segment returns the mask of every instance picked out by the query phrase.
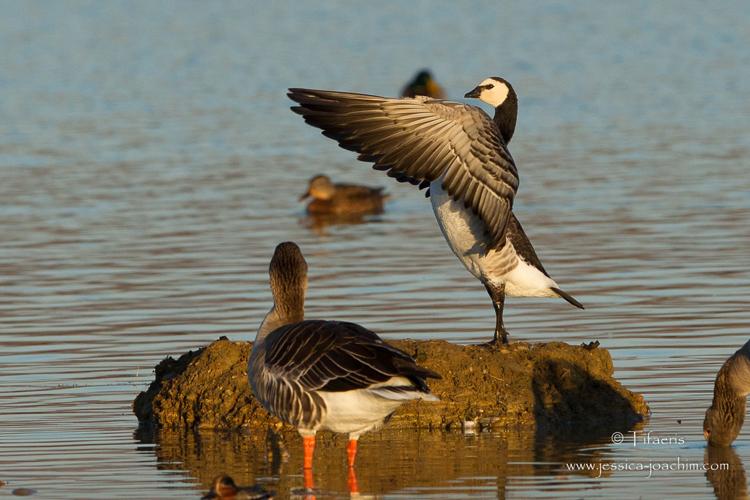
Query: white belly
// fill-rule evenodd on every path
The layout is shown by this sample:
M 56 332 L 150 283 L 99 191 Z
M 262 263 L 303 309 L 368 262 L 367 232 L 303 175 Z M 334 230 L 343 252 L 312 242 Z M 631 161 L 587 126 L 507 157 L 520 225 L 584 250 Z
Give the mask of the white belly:
M 441 231 L 453 252 L 469 271 L 480 280 L 483 276 L 481 262 L 481 256 L 485 251 L 484 244 L 485 240 L 482 222 L 460 203 L 451 199 L 447 192 L 443 191 L 440 179 L 430 184 L 430 197 L 434 213 Z
M 327 415 L 321 427 L 338 433 L 345 433 L 358 435 L 380 426 L 385 418 L 399 407 L 405 401 L 390 400 L 375 396 L 365 389 L 341 392 L 318 392 L 324 400 L 327 408 Z
M 342 392 L 332 392 L 318 391 L 318 394 L 325 400 L 327 412 L 320 428 L 339 433 L 347 433 L 354 438 L 365 432 L 379 427 L 387 417 L 397 409 L 403 403 L 412 400 L 439 401 L 437 397 L 429 393 L 423 393 L 416 390 L 402 390 L 396 391 L 382 390 L 390 386 L 401 388 L 408 387 L 412 385 L 407 378 L 396 376 L 381 383 L 372 385 L 366 389 L 353 390 Z
M 439 226 L 446 240 L 454 253 L 469 271 L 478 279 L 500 285 L 505 285 L 505 294 L 509 296 L 519 296 L 554 297 L 558 296 L 549 288 L 558 286 L 553 280 L 518 256 L 509 241 L 501 251 L 487 250 L 488 242 L 482 221 L 460 202 L 454 201 L 442 188 L 442 181 L 438 180 L 430 183 L 430 196 L 433 209 Z

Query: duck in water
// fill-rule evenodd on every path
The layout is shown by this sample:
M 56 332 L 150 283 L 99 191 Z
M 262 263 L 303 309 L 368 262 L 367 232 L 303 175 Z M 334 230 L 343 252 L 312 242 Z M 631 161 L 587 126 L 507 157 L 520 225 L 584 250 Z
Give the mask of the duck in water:
M 401 96 L 406 97 L 424 96 L 436 99 L 444 99 L 445 95 L 443 89 L 437 83 L 429 70 L 423 69 L 417 73 L 412 81 L 407 84 L 402 91 Z
M 310 215 L 332 215 L 339 216 L 373 214 L 382 213 L 384 205 L 384 200 L 389 196 L 383 193 L 383 188 L 349 184 L 334 184 L 327 175 L 315 175 L 309 182 L 307 191 L 300 198 L 301 202 L 311 197 L 306 209 Z

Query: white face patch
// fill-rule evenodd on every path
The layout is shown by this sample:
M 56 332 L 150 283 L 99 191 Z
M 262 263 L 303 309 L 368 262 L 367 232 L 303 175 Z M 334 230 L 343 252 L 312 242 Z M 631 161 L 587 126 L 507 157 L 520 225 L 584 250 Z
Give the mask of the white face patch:
M 494 107 L 497 107 L 503 103 L 509 94 L 509 89 L 507 85 L 491 78 L 488 78 L 480 83 L 480 86 L 485 86 L 492 85 L 492 88 L 483 89 L 479 97 L 480 100 L 489 104 Z

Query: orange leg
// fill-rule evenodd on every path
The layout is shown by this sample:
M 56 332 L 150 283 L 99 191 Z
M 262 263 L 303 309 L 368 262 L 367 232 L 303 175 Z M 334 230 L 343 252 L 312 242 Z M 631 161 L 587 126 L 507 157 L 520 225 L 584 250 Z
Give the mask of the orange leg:
M 348 467 L 348 485 L 350 494 L 359 493 L 358 483 L 355 471 L 353 467 Z
M 349 490 L 351 494 L 359 493 L 358 484 L 354 467 L 356 457 L 358 440 L 354 439 L 349 439 L 347 446 L 348 472 L 348 484 Z
M 314 488 L 313 476 L 312 469 L 304 469 L 304 487 L 307 492 L 311 493 Z M 314 499 L 314 496 L 307 495 L 305 498 L 308 499 Z
M 353 467 L 355 462 L 357 450 L 357 445 L 358 441 L 355 439 L 351 439 L 348 441 L 347 450 L 348 465 L 351 469 Z
M 304 436 L 303 439 L 304 461 L 304 487 L 310 493 L 314 488 L 312 467 L 313 463 L 313 456 L 315 445 L 315 436 Z M 313 500 L 315 496 L 306 496 L 306 500 Z
M 304 461 L 304 470 L 312 469 L 313 461 L 313 456 L 315 445 L 315 436 L 304 436 L 303 439 Z

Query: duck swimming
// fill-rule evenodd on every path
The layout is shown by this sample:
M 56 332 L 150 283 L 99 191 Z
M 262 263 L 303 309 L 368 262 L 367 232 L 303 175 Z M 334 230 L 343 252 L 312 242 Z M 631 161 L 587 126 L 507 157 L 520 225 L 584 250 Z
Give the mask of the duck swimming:
M 316 433 L 321 429 L 349 435 L 347 453 L 349 467 L 354 466 L 358 438 L 364 433 L 380 427 L 401 404 L 411 400 L 437 401 L 426 383 L 426 378 L 441 378 L 438 374 L 420 366 L 406 353 L 387 344 L 374 333 L 359 325 L 345 321 L 304 320 L 304 302 L 307 285 L 307 264 L 298 246 L 291 241 L 277 245 L 271 261 L 269 271 L 273 305 L 260 326 L 251 353 L 248 365 L 248 377 L 253 392 L 258 400 L 271 414 L 296 427 L 303 438 L 306 487 L 311 487 L 312 477 L 307 471 L 311 470 Z
M 273 494 L 267 491 L 260 486 L 244 487 L 239 487 L 230 476 L 223 474 L 213 479 L 211 491 L 202 497 L 202 500 L 216 499 L 217 500 L 265 500 L 273 498 Z
M 517 112 L 517 96 L 509 82 L 499 77 L 489 77 L 464 96 L 481 100 L 495 107 L 494 119 L 474 106 L 420 96 L 412 98 L 391 98 L 355 93 L 297 88 L 289 89 L 288 96 L 299 105 L 291 108 L 296 113 L 302 115 L 306 123 L 322 129 L 324 135 L 337 141 L 341 147 L 359 153 L 358 160 L 375 163 L 373 167 L 400 181 L 426 188 L 439 226 L 450 247 L 461 262 L 485 287 L 492 301 L 496 317 L 494 337 L 491 344 L 506 343 L 508 334 L 502 319 L 505 296 L 562 298 L 575 307 L 584 308 L 577 300 L 562 290 L 546 271 L 512 209 L 519 182 L 517 167 L 507 147 L 515 131 Z
M 310 179 L 307 191 L 300 198 L 300 202 L 310 197 L 312 199 L 307 206 L 307 213 L 314 215 L 356 215 L 382 213 L 384 202 L 388 195 L 383 193 L 384 188 L 347 184 L 334 184 L 327 175 L 317 175 Z
M 412 81 L 407 84 L 402 91 L 401 96 L 404 97 L 426 96 L 436 99 L 444 99 L 445 95 L 443 90 L 437 83 L 429 70 L 423 69 L 417 73 Z
M 750 340 L 745 345 L 728 358 L 719 371 L 715 380 L 713 400 L 711 405 L 706 412 L 703 425 L 704 436 L 709 444 L 717 446 L 730 446 L 738 435 L 744 422 L 747 396 L 750 392 Z

